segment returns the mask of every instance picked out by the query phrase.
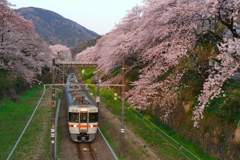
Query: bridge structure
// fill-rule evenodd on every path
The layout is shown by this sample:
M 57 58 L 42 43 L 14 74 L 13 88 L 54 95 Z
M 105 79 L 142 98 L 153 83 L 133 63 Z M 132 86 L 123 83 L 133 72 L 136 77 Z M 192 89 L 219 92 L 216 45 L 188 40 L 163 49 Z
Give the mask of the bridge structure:
M 81 62 L 71 61 L 67 62 L 63 61 L 64 62 L 56 62 L 56 65 L 59 65 L 63 67 L 81 67 L 85 68 L 90 67 L 98 67 L 98 64 L 97 63 L 89 62 Z

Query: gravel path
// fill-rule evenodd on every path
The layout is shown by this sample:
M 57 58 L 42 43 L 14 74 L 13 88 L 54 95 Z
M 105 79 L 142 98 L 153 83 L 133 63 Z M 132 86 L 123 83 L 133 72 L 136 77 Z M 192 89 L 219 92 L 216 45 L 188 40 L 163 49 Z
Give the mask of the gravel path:
M 61 129 L 61 138 L 62 136 L 61 145 L 61 159 L 78 160 L 78 156 L 77 154 L 75 142 L 71 141 L 69 135 L 67 119 L 67 115 L 66 100 L 64 95 L 61 102 L 60 112 L 59 119 L 60 117 L 59 123 L 60 121 L 60 125 L 59 129 Z
M 97 132 L 96 137 L 96 138 L 92 143 L 92 147 L 96 156 L 98 160 L 114 160 L 114 158 L 112 154 L 104 140 L 99 132 Z

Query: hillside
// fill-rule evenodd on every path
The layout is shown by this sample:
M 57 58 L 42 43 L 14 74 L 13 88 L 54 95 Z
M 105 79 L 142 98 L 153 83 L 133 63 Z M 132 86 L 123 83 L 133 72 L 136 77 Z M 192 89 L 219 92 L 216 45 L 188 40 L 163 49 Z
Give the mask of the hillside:
M 101 36 L 98 36 L 100 37 L 87 41 L 87 40 L 83 42 L 78 43 L 75 47 L 71 47 L 70 49 L 72 54 L 72 57 L 75 57 L 77 53 L 79 53 L 86 49 L 88 47 L 95 46 L 96 43 L 99 38 L 101 38 Z
M 18 13 L 26 19 L 32 21 L 32 22 L 35 26 L 36 32 L 43 38 L 51 44 L 62 43 L 60 44 L 66 45 L 69 47 L 75 46 L 76 42 L 76 37 L 79 43 L 80 42 L 93 39 L 99 36 L 98 34 L 85 28 L 77 23 L 65 18 L 62 16 L 52 11 L 47 10 L 39 8 L 31 7 L 27 7 L 29 8 L 22 8 L 14 10 L 14 11 Z

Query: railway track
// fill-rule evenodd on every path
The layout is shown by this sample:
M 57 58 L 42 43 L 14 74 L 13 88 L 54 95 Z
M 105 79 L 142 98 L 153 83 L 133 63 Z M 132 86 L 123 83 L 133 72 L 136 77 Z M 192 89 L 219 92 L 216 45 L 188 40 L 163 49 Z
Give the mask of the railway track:
M 79 157 L 80 160 L 97 160 L 94 152 L 92 148 L 91 143 L 76 143 L 77 149 L 77 153 Z

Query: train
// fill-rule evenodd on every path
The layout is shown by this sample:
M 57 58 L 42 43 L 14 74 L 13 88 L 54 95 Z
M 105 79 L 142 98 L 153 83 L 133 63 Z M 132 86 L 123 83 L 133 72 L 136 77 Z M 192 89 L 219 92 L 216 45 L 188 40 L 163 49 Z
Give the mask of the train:
M 70 73 L 67 79 L 66 84 L 72 84 L 70 85 L 66 85 L 66 99 L 67 103 L 68 119 L 68 125 L 70 137 L 71 140 L 77 142 L 90 142 L 94 140 L 95 139 L 98 125 L 98 109 L 92 102 L 84 92 L 82 88 L 78 85 L 78 81 L 75 73 Z

